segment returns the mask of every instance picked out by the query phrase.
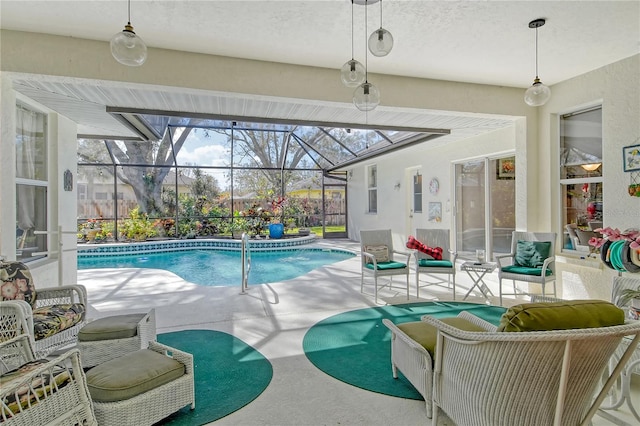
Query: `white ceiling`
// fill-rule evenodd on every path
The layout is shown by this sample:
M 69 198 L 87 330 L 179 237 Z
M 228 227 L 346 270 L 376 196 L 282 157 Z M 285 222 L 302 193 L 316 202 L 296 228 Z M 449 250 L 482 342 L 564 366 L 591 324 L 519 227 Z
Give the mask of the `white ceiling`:
M 547 18 L 547 24 L 539 29 L 539 74 L 544 84 L 551 85 L 636 54 L 640 51 L 640 0 L 624 1 L 477 1 L 383 0 L 383 26 L 393 34 L 395 42 L 392 52 L 384 58 L 368 57 L 369 71 L 378 73 L 528 88 L 535 75 L 535 30 L 528 28 L 528 22 L 537 18 Z M 136 32 L 150 47 L 154 47 L 269 61 L 339 69 L 351 56 L 351 4 L 349 0 L 162 1 L 154 0 L 131 0 L 131 20 Z M 127 1 L 59 1 L 1 0 L 0 5 L 0 24 L 3 29 L 36 32 L 106 41 L 123 28 L 127 18 Z M 364 5 L 355 7 L 355 58 L 364 63 Z M 380 4 L 367 6 L 369 33 L 380 26 Z M 25 91 L 41 92 L 40 83 L 25 82 Z M 81 122 L 91 117 L 71 117 L 89 130 L 93 124 Z M 174 105 L 144 105 L 145 108 L 165 109 Z M 99 124 L 106 132 L 115 131 L 105 123 Z M 78 97 L 71 102 L 83 103 L 87 100 Z M 70 105 L 71 109 L 83 110 L 81 106 Z

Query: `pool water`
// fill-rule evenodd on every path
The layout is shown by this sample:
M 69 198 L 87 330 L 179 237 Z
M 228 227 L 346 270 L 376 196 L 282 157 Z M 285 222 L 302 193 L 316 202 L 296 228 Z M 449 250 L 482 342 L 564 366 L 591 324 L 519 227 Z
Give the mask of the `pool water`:
M 78 269 L 111 268 L 139 268 L 162 269 L 172 272 L 187 281 L 195 284 L 207 286 L 239 286 L 241 282 L 241 251 L 217 250 L 194 250 L 94 257 L 78 257 Z M 251 268 L 248 280 L 249 285 L 284 281 L 298 277 L 322 266 L 351 258 L 356 255 L 347 251 L 319 249 L 293 249 L 291 250 L 263 251 L 251 251 Z

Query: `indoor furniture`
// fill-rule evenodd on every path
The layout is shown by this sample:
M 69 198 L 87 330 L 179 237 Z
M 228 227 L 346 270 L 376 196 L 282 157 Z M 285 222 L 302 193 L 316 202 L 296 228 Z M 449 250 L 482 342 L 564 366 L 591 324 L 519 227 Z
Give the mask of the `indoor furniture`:
M 640 341 L 640 322 L 625 321 L 624 312 L 611 303 L 601 301 L 587 300 L 550 303 L 533 303 L 518 305 L 508 309 L 501 319 L 500 325 L 496 331 L 466 331 L 431 316 L 425 316 L 421 319 L 437 329 L 432 395 L 433 409 L 432 424 L 437 425 L 438 411 L 442 410 L 455 424 L 480 426 L 497 424 L 527 426 L 588 424 Z M 612 369 L 601 387 L 603 372 L 624 336 L 632 336 L 629 345 Z
M 502 306 L 504 295 L 532 295 L 530 289 L 524 290 L 516 287 L 516 281 L 521 281 L 529 284 L 541 284 L 541 295 L 546 295 L 546 287 L 547 283 L 553 283 L 553 291 L 552 296 L 556 298 L 555 251 L 556 233 L 530 232 L 512 231 L 511 253 L 494 256 L 498 264 L 499 299 Z M 512 280 L 513 293 L 505 293 L 503 280 Z
M 78 332 L 85 323 L 85 313 L 87 305 L 87 298 L 86 289 L 80 285 L 70 285 L 36 289 L 30 272 L 27 266 L 20 262 L 13 261 L 0 263 L 0 277 L 3 289 L 0 304 L 0 341 L 6 340 L 24 333 L 29 335 L 33 340 L 36 358 L 44 357 L 53 351 L 75 343 Z
M 480 263 L 478 262 L 466 261 L 461 266 L 461 270 L 466 272 L 472 280 L 473 284 L 463 298 L 465 301 L 476 286 L 488 303 L 490 301 L 489 297 L 494 295 L 484 281 L 485 274 L 491 273 L 497 268 L 497 264 L 493 262 L 484 262 Z
M 31 340 L 28 335 L 22 334 L 0 343 L 0 423 L 7 425 L 31 426 L 38 425 L 72 425 L 94 426 L 98 424 L 94 415 L 92 404 L 86 382 L 86 378 L 81 365 L 78 350 L 74 349 L 49 360 L 43 359 L 35 359 Z
M 93 401 L 95 414 L 100 426 L 137 426 L 152 425 L 188 405 L 191 409 L 195 409 L 194 368 L 192 355 L 157 342 L 150 341 L 147 349 L 142 349 L 105 362 L 94 367 L 87 372 L 87 384 Z
M 421 285 L 420 276 L 430 276 L 438 274 L 447 276 L 447 287 L 452 285 L 453 293 L 453 301 L 456 297 L 455 280 L 456 268 L 455 263 L 458 254 L 450 248 L 450 231 L 447 229 L 422 229 L 418 228 L 416 232 L 415 238 L 422 243 L 431 247 L 438 247 L 442 248 L 442 259 L 435 259 L 427 254 L 419 250 L 413 252 L 415 261 L 414 266 L 416 289 L 416 296 L 420 298 L 420 288 L 436 284 L 426 282 Z
M 393 276 L 404 276 L 406 283 L 406 287 L 407 301 L 409 298 L 409 275 L 410 271 L 409 264 L 411 253 L 395 250 L 393 246 L 393 237 L 390 229 L 383 230 L 360 230 L 361 256 L 361 292 L 364 293 L 364 287 L 365 277 L 372 277 L 374 284 L 374 293 L 375 303 L 378 303 L 378 294 L 379 290 L 385 287 L 393 288 Z M 389 277 L 388 283 L 384 284 L 377 279 L 380 277 Z
M 148 348 L 148 341 L 156 341 L 156 330 L 155 309 L 151 309 L 148 313 L 142 313 L 108 316 L 89 322 L 79 330 L 77 347 L 80 351 L 83 367 L 91 367 L 135 351 Z

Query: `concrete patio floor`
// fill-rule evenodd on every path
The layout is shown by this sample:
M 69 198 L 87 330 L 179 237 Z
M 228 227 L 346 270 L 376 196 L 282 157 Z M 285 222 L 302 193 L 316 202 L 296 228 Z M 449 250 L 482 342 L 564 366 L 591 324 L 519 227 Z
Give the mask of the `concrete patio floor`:
M 360 258 L 358 256 L 316 270 L 295 280 L 251 286 L 246 294 L 240 294 L 240 287 L 207 287 L 189 283 L 167 271 L 153 269 L 107 269 L 78 271 L 78 282 L 86 286 L 89 298 L 88 319 L 92 320 L 109 315 L 147 311 L 155 307 L 158 333 L 190 329 L 216 330 L 232 334 L 261 352 L 273 365 L 273 379 L 265 391 L 255 400 L 241 409 L 215 422 L 216 425 L 415 425 L 431 423 L 426 416 L 424 402 L 388 396 L 360 389 L 332 378 L 316 368 L 304 355 L 302 343 L 306 331 L 317 322 L 332 315 L 351 310 L 376 306 L 372 296 L 360 293 Z M 452 300 L 452 292 L 443 285 L 421 289 L 421 299 L 411 296 L 410 301 Z M 308 247 L 342 248 L 359 253 L 359 243 L 345 240 L 319 240 Z M 380 303 L 408 303 L 403 289 L 392 290 L 385 289 L 380 296 Z M 456 275 L 458 301 L 468 290 L 473 282 L 465 272 L 459 271 Z M 637 424 L 626 406 L 613 413 L 630 424 Z M 488 287 L 497 295 L 497 273 L 486 276 Z M 633 386 L 634 398 L 640 402 L 640 381 L 634 380 Z M 466 301 L 484 303 L 486 299 L 473 292 Z M 615 424 L 596 415 L 593 425 Z M 438 425 L 453 425 L 445 416 L 441 416 Z M 505 299 L 505 305 L 515 304 L 525 300 Z M 415 295 L 414 278 L 411 274 L 411 294 Z M 492 297 L 490 303 L 498 305 L 498 297 Z M 372 284 L 368 284 L 364 291 L 372 291 Z M 395 278 L 396 284 L 401 285 L 401 279 Z

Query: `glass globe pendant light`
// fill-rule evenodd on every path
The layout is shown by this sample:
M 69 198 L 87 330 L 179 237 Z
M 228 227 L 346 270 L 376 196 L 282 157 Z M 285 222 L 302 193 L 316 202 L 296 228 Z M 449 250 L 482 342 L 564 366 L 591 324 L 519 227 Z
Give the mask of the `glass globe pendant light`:
M 534 28 L 536 31 L 535 54 L 536 72 L 536 76 L 532 85 L 532 86 L 527 89 L 524 96 L 525 103 L 535 107 L 544 105 L 549 100 L 551 96 L 550 88 L 541 82 L 538 76 L 538 28 L 545 24 L 546 20 L 541 18 L 531 21 L 529 24 L 529 28 Z
M 341 79 L 343 84 L 348 87 L 356 87 L 365 82 L 365 67 L 358 61 L 354 59 L 354 48 L 353 31 L 354 27 L 353 16 L 353 0 L 351 3 L 351 42 L 352 58 L 343 65 L 341 69 Z
M 123 65 L 132 66 L 139 66 L 143 65 L 147 58 L 147 47 L 143 41 L 134 31 L 130 21 L 130 0 L 128 0 L 128 21 L 124 28 L 124 30 L 114 35 L 111 40 L 110 43 L 111 52 L 114 58 Z
M 393 38 L 390 32 L 382 27 L 382 0 L 380 0 L 380 28 L 372 33 L 369 37 L 368 42 L 368 46 L 370 51 L 373 55 L 377 57 L 381 57 L 385 56 L 390 53 L 393 46 Z

